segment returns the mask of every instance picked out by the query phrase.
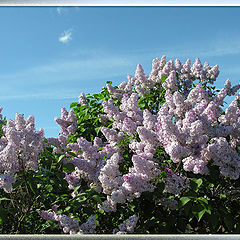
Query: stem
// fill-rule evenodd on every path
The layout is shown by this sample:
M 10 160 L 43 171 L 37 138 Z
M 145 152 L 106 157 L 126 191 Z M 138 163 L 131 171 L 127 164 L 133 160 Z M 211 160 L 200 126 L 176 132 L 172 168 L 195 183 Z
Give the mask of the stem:
M 29 200 L 27 197 L 26 201 L 26 205 L 28 205 L 27 211 L 26 212 L 22 211 L 22 208 L 21 211 L 21 215 L 19 219 L 18 220 L 18 224 L 17 228 L 16 233 L 21 233 L 21 224 L 26 216 L 27 212 L 28 213 L 32 206 L 36 198 L 36 196 L 34 196 L 30 202 L 30 204 L 28 204 L 28 200 Z M 22 173 L 25 184 L 26 192 L 27 192 L 27 196 L 31 198 L 30 190 L 31 190 L 28 183 L 26 175 L 25 167 L 24 166 L 23 161 L 19 155 L 18 158 L 20 164 L 22 168 Z
M 178 164 L 176 170 L 175 168 L 175 173 L 177 171 L 181 164 L 181 160 Z
M 28 182 L 26 178 L 26 173 L 25 168 L 23 162 L 23 161 L 19 156 L 18 159 L 21 165 L 22 169 L 23 177 L 25 182 L 27 194 L 30 196 L 29 190 L 30 191 Z
M 27 214 L 30 210 L 33 205 L 33 204 L 38 197 L 34 196 L 33 200 L 32 200 L 30 205 L 29 203 L 29 205 L 26 212 L 21 216 L 18 223 L 17 232 L 15 233 L 21 233 L 20 229 L 21 231 L 21 224 L 26 216 Z

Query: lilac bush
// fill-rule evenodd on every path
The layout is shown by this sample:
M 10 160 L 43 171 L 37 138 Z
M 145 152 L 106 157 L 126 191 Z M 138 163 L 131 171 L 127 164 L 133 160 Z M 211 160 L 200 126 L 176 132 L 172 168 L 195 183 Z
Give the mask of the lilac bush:
M 165 55 L 160 59 L 154 59 L 150 76 L 146 75 L 141 65 L 137 66 L 135 76 L 127 75 L 128 82 L 124 81 L 117 87 L 113 87 L 111 83 L 107 83 L 107 88 L 110 98 L 106 101 L 102 101 L 103 113 L 97 114 L 100 118 L 102 138 L 96 137 L 92 143 L 81 137 L 74 143 L 65 144 L 65 150 L 70 149 L 76 156 L 68 159 L 75 166 L 75 171 L 65 176 L 70 189 L 75 189 L 80 183 L 80 179 L 84 179 L 89 187 L 95 186 L 95 191 L 104 195 L 106 199 L 98 206 L 98 210 L 108 213 L 117 212 L 120 205 L 128 206 L 135 199 L 140 199 L 144 192 L 154 193 L 159 183 L 164 183 L 165 188 L 158 200 L 160 206 L 171 211 L 176 210 L 181 195 L 189 191 L 191 177 L 186 173 L 191 172 L 196 175 L 209 175 L 209 162 L 219 167 L 219 172 L 223 177 L 235 180 L 239 178 L 239 155 L 236 149 L 238 142 L 238 95 L 224 113 L 222 109 L 224 98 L 235 94 L 240 87 L 240 85 L 232 87 L 229 78 L 226 82 L 224 88 L 217 93 L 212 86 L 219 73 L 218 65 L 211 67 L 206 62 L 203 67 L 198 57 L 192 67 L 189 58 L 184 65 L 177 59 L 166 62 Z M 153 101 L 152 108 L 141 103 L 141 99 L 146 99 L 152 91 L 155 95 L 163 93 L 161 103 L 157 105 Z M 157 159 L 159 147 L 169 156 L 171 166 L 177 165 L 175 171 L 179 169 L 179 174 L 166 166 L 166 159 Z M 78 101 L 81 106 L 90 107 L 85 95 L 81 94 Z M 165 172 L 166 175 L 160 180 L 152 181 Z M 121 171 L 123 166 L 130 163 L 125 172 Z M 70 137 L 67 132 L 61 131 L 65 138 Z M 111 127 L 105 127 L 108 121 L 112 122 Z M 71 194 L 74 198 L 78 196 L 75 191 Z M 173 198 L 167 198 L 168 194 L 172 194 Z M 57 122 L 62 127 L 63 123 Z M 131 154 L 124 154 L 126 151 Z
M 239 147 L 240 117 L 240 97 L 237 93 L 240 85 L 232 86 L 228 78 L 222 89 L 216 90 L 213 85 L 219 74 L 218 65 L 210 66 L 206 61 L 203 65 L 198 57 L 192 65 L 190 59 L 182 64 L 179 59 L 167 61 L 165 56 L 153 60 L 151 73 L 147 76 L 141 65 L 137 65 L 135 76 L 127 75 L 127 81 L 123 81 L 119 86 L 112 86 L 112 82 L 107 82 L 101 93 L 92 95 L 81 93 L 77 103 L 72 103 L 70 112 L 62 108 L 60 117 L 55 118 L 56 123 L 62 128 L 57 138 L 44 139 L 42 130 L 35 133 L 33 116 L 24 121 L 23 115 L 17 114 L 15 120 L 10 120 L 2 127 L 3 135 L 0 139 L 1 149 L 1 165 L 0 185 L 7 194 L 14 190 L 14 183 L 17 179 L 25 176 L 36 200 L 27 211 L 40 213 L 35 217 L 40 222 L 46 220 L 40 232 L 48 230 L 73 234 L 112 233 L 116 234 L 147 233 L 240 233 L 239 215 L 239 196 L 240 186 L 238 182 L 240 169 Z M 226 97 L 235 95 L 235 99 L 224 109 L 224 101 Z M 19 219 L 29 219 L 23 214 Z M 21 171 L 30 173 L 22 176 Z M 47 204 L 45 195 L 50 199 Z

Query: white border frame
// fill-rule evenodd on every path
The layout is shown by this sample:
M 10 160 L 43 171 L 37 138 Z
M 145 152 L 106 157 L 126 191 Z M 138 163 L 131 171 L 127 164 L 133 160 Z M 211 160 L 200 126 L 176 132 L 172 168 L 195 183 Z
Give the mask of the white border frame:
M 163 0 L 157 0 L 160 2 L 158 3 L 151 3 L 151 0 L 140 0 L 142 1 L 140 2 L 145 1 L 145 3 L 130 3 L 135 0 L 129 0 L 129 3 L 118 3 L 122 1 L 121 0 L 90 0 L 93 3 L 87 3 L 89 0 L 42 0 L 44 1 L 38 0 L 0 0 L 0 6 L 57 6 L 55 7 L 63 6 L 87 6 L 85 7 L 94 6 L 112 6 L 116 7 L 120 6 L 123 7 L 123 6 L 127 7 L 136 6 L 134 7 L 143 6 L 153 6 L 151 7 L 160 6 L 177 6 L 204 7 L 202 6 L 209 7 L 219 7 L 223 6 L 228 7 L 226 6 L 233 7 L 240 6 L 240 2 L 236 3 L 238 1 L 234 0 L 230 0 L 230 3 L 226 0 L 226 3 L 223 3 L 224 0 L 220 0 L 221 3 L 214 3 L 214 0 L 209 0 L 211 1 L 205 0 L 201 1 L 201 0 L 196 1 L 192 0 L 173 0 L 172 4 L 171 1 Z M 181 1 L 184 3 L 173 3 L 173 2 L 177 2 L 175 1 Z M 112 3 L 107 3 L 105 2 L 107 1 L 107 2 L 112 1 Z
M 5 235 L 0 233 L 0 239 L 17 239 L 21 240 L 26 239 L 36 239 L 40 240 L 51 239 L 71 239 L 69 240 L 78 239 L 100 239 L 104 240 L 115 239 L 131 239 L 144 240 L 149 239 L 178 240 L 189 240 L 198 239 L 203 240 L 212 239 L 216 240 L 221 239 L 240 239 L 240 235 L 236 234 L 226 234 L 216 235 L 208 234 L 210 235 L 202 234 L 203 235 L 189 234 L 173 235 L 169 234 L 153 235 L 149 234 L 133 235 L 129 234 L 125 235 L 106 235 L 102 234 L 96 235 L 70 235 L 66 234 L 52 235 L 33 235 L 29 234 L 23 235 L 24 234 L 14 235 Z M 222 3 L 218 4 L 210 3 L 182 3 L 177 4 L 173 3 L 163 3 L 155 4 L 147 3 L 149 1 L 145 0 L 146 3 L 136 4 L 124 4 L 114 3 L 115 0 L 111 0 L 114 2 L 112 4 L 104 3 L 94 3 L 90 4 L 86 3 L 79 3 L 79 0 L 68 2 L 66 2 L 70 0 L 48 0 L 48 2 L 42 1 L 41 0 L 37 2 L 33 0 L 20 0 L 21 2 L 9 0 L 2 2 L 4 0 L 0 0 L 0 7 L 5 6 L 56 6 L 54 7 L 63 6 L 80 6 L 91 7 L 89 6 L 98 7 L 105 7 L 109 6 L 114 7 L 122 6 L 127 7 L 139 7 L 143 6 L 152 7 L 162 6 L 167 7 L 181 6 L 186 7 L 186 6 L 193 7 L 235 7 L 240 6 L 240 3 L 234 3 L 226 4 Z M 98 2 L 102 0 L 94 0 Z M 194 0 L 191 1 L 195 2 Z

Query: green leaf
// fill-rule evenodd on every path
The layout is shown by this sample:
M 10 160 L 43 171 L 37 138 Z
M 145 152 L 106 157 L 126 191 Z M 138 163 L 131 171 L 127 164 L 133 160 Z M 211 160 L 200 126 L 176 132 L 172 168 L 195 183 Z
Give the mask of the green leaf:
M 198 192 L 199 189 L 203 182 L 202 179 L 196 179 L 192 178 L 191 180 L 190 178 L 190 187 L 194 190 L 192 191 Z
M 29 181 L 29 184 L 28 184 L 31 190 L 35 195 L 36 193 L 31 183 Z
M 130 206 L 129 204 L 129 209 L 133 212 L 134 212 L 135 206 L 136 205 L 131 204 Z
M 88 199 L 84 196 L 81 198 L 80 199 L 78 202 L 81 203 L 86 201 Z
M 213 188 L 214 186 L 213 182 L 212 184 L 211 182 L 209 185 L 210 188 Z
M 96 203 L 102 204 L 101 198 L 97 195 L 93 195 L 92 198 L 96 201 L 98 202 Z
M 178 208 L 180 208 L 187 204 L 191 199 L 188 197 L 181 197 L 180 200 Z
M 76 106 L 78 106 L 78 102 L 74 102 L 70 104 L 70 108 L 72 108 Z
M 74 192 L 78 191 L 78 190 L 81 186 L 82 185 L 77 185 L 79 186 L 74 187 Z
M 100 209 L 97 211 L 101 214 L 104 214 L 104 210 Z
M 138 104 L 140 108 L 145 108 L 146 104 L 145 103 L 142 103 Z
M 63 166 L 63 171 L 70 172 L 71 172 L 75 171 L 75 167 L 72 163 L 68 163 Z
M 162 80 L 163 83 L 167 78 L 167 76 L 162 76 L 161 80 Z
M 222 194 L 221 192 L 220 196 L 221 200 L 223 198 L 226 198 L 226 194 Z
M 69 211 L 71 208 L 71 206 L 67 206 L 65 209 L 65 211 Z
M 95 130 L 97 134 L 99 134 L 99 130 L 100 131 L 102 126 L 98 127 L 96 127 Z
M 97 117 L 94 121 L 93 124 L 95 124 L 99 122 L 99 120 L 103 117 L 99 116 L 101 117 Z
M 208 205 L 208 200 L 206 198 L 202 197 L 198 197 L 197 200 L 202 203 L 206 203 L 204 204 Z
M 202 218 L 206 211 L 206 209 L 201 210 L 203 211 L 198 212 L 197 216 L 198 220 L 199 223 L 201 219 Z
M 57 163 L 60 163 L 58 162 L 62 161 L 63 158 L 65 158 L 65 154 L 64 154 L 60 155 L 60 157 L 58 159 Z
M 209 213 L 207 214 L 211 215 L 211 210 L 209 209 L 205 209 L 206 213 Z
M 46 185 L 45 187 L 48 192 L 51 192 L 53 190 L 53 186 L 51 185 Z
M 88 194 L 84 192 L 85 193 L 80 193 L 76 196 L 82 197 L 80 196 L 87 196 Z
M 0 201 L 5 201 L 3 200 L 10 201 L 12 200 L 7 198 L 3 197 L 5 198 L 0 198 Z

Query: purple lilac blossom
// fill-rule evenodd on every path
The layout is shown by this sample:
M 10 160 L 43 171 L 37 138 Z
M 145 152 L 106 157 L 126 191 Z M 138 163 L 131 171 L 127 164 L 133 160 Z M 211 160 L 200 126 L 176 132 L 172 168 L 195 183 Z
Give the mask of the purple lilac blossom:
M 8 120 L 6 125 L 2 126 L 2 129 L 4 136 L 0 138 L 1 149 L 0 154 L 0 188 L 2 188 L 7 192 L 12 192 L 12 184 L 16 181 L 15 177 L 19 171 L 25 171 L 32 170 L 34 171 L 38 169 L 38 162 L 39 156 L 43 151 L 43 145 L 44 133 L 42 129 L 35 131 L 34 118 L 33 116 L 28 117 L 25 121 L 22 114 L 17 113 L 14 120 Z

